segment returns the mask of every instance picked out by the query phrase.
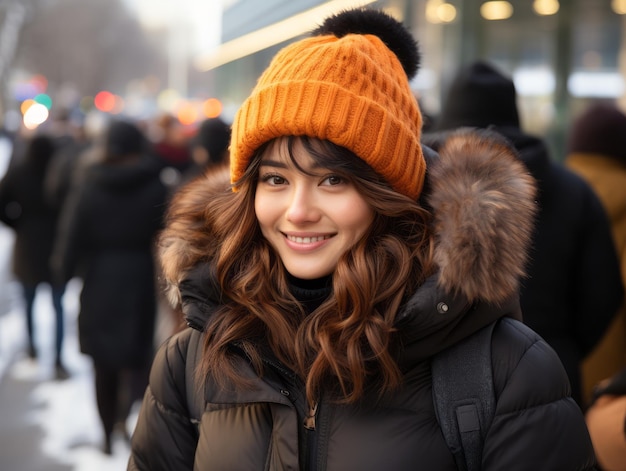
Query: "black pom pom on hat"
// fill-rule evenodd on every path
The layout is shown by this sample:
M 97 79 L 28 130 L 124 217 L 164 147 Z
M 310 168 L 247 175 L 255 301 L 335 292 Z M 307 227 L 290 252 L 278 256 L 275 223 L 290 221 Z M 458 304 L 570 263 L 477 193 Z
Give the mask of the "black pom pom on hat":
M 419 68 L 420 62 L 420 54 L 417 42 L 404 25 L 394 18 L 383 11 L 363 8 L 343 11 L 327 18 L 319 27 L 312 31 L 312 35 L 333 35 L 340 38 L 349 34 L 370 34 L 378 37 L 398 58 L 409 80 L 415 76 Z

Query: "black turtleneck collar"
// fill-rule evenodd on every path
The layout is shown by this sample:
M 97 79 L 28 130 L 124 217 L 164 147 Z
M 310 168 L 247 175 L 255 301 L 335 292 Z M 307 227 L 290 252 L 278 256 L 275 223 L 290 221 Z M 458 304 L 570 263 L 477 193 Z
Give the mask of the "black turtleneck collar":
M 310 280 L 298 278 L 288 274 L 288 280 L 290 291 L 293 295 L 304 307 L 306 312 L 310 313 L 320 306 L 324 300 L 328 298 L 332 290 L 332 275 L 324 277 Z

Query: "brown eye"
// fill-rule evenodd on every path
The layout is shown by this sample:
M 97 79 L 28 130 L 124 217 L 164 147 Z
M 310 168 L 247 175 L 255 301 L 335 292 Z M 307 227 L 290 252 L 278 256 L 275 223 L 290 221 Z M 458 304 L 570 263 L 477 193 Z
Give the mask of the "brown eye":
M 286 183 L 285 179 L 279 175 L 275 174 L 266 174 L 261 177 L 261 182 L 264 183 L 275 186 L 278 185 L 282 185 Z
M 322 183 L 330 186 L 334 186 L 339 185 L 343 183 L 345 183 L 345 179 L 337 175 L 330 175 L 325 178 Z

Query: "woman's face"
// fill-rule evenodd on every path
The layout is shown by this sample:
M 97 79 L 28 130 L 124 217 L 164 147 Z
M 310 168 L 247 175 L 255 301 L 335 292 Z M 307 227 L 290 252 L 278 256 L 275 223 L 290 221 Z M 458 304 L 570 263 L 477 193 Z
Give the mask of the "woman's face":
M 272 142 L 262 154 L 255 197 L 255 211 L 263 235 L 275 250 L 290 274 L 300 279 L 315 279 L 331 274 L 334 270 L 340 257 L 361 238 L 373 222 L 374 211 L 351 183 L 328 169 L 318 167 L 300 141 L 296 139 L 293 148 L 293 157 L 306 174 L 296 168 L 288 152 L 288 138 L 284 137 Z

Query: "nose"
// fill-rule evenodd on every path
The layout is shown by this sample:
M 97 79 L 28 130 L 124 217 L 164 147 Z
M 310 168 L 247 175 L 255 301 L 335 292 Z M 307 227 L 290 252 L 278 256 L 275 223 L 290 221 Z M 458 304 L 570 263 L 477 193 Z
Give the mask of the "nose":
M 301 224 L 319 221 L 321 213 L 318 207 L 317 201 L 314 192 L 309 188 L 305 186 L 297 186 L 293 189 L 286 213 L 286 217 L 289 222 L 296 224 Z

